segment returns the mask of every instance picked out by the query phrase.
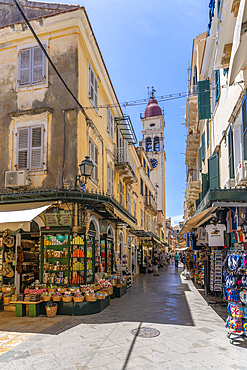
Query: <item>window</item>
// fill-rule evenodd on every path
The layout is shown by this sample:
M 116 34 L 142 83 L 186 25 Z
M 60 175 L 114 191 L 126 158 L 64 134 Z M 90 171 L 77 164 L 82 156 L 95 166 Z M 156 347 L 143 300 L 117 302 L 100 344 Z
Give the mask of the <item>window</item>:
M 45 60 L 43 50 L 38 46 L 34 47 L 31 47 L 20 50 L 18 54 L 19 65 L 18 78 L 18 87 L 25 86 L 30 86 L 43 83 L 45 82 Z
M 146 138 L 146 152 L 152 152 L 152 141 L 150 137 Z
M 90 138 L 89 145 L 89 154 L 90 158 L 92 161 L 94 165 L 94 166 L 91 177 L 94 181 L 98 182 L 98 149 L 96 145 L 95 145 L 91 139 Z
M 134 199 L 134 216 L 136 219 L 136 201 Z
M 233 134 L 231 126 L 230 127 L 228 134 L 228 145 L 229 163 L 229 175 L 230 179 L 233 179 L 234 177 L 234 160 L 233 143 Z
M 143 197 L 143 180 L 141 177 L 140 182 L 140 192 Z
M 206 123 L 207 137 L 207 148 L 209 148 L 210 138 L 210 125 L 209 120 L 208 118 Z
M 209 158 L 208 167 L 209 165 L 209 188 L 212 189 L 219 189 L 220 185 L 219 172 L 219 157 L 218 153 L 213 155 Z
M 107 131 L 111 139 L 112 141 L 113 139 L 113 116 L 109 106 L 107 108 Z
M 208 80 L 204 80 L 202 81 L 198 81 L 198 110 L 199 120 L 205 119 L 209 119 L 211 118 L 210 89 L 210 81 Z
M 143 213 L 143 209 L 141 209 L 141 228 L 145 227 L 144 226 Z
M 143 159 L 143 166 L 145 170 L 146 168 L 146 162 L 144 158 Z
M 159 151 L 160 149 L 159 141 L 159 137 L 155 137 L 154 140 L 154 151 Z
M 97 111 L 98 101 L 98 83 L 97 78 L 90 64 L 89 65 L 89 97 L 96 111 Z
M 242 125 L 243 143 L 243 159 L 246 160 L 247 158 L 247 116 L 246 101 L 246 97 L 247 95 L 246 92 L 242 102 Z
M 108 190 L 111 196 L 112 195 L 113 197 L 114 193 L 114 174 L 113 169 L 109 164 L 107 168 L 108 172 Z
M 147 172 L 149 178 L 150 175 L 150 171 L 149 167 L 147 167 Z
M 147 215 L 145 211 L 144 213 L 144 227 L 146 231 L 147 229 Z
M 204 160 L 205 158 L 205 132 L 203 132 L 201 136 L 201 149 L 202 147 L 201 152 L 201 157 L 202 155 L 201 159 Z
M 220 70 L 218 69 L 219 70 L 215 70 L 215 97 L 216 103 L 219 99 L 221 91 L 220 86 Z
M 19 128 L 17 135 L 17 169 L 19 170 L 23 169 L 27 169 L 31 171 L 38 170 L 43 170 L 43 135 L 44 129 L 43 131 L 43 126 L 31 126 L 24 128 Z
M 127 208 L 129 213 L 131 213 L 131 193 L 129 192 L 127 192 L 127 201 L 128 203 Z
M 146 183 L 145 186 L 145 195 L 147 199 L 148 193 L 148 189 Z
M 124 186 L 121 180 L 120 182 L 120 195 L 119 200 L 120 198 L 120 203 L 123 207 L 124 205 Z

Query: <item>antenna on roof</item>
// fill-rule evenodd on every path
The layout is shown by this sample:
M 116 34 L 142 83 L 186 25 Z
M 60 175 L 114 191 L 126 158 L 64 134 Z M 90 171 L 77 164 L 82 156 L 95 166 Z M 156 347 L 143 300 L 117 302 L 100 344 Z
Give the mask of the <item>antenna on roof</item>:
M 149 87 L 147 87 L 148 93 L 148 100 L 150 98 L 149 91 Z

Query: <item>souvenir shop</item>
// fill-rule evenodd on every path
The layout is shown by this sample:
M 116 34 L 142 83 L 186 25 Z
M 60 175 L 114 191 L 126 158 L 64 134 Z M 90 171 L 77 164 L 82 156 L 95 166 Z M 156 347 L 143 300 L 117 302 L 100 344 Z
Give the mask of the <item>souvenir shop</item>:
M 0 244 L 0 299 L 0 310 L 15 311 L 18 316 L 23 316 L 28 304 L 32 315 L 37 316 L 37 314 L 46 312 L 46 303 L 52 307 L 52 302 L 56 302 L 57 314 L 80 315 L 98 312 L 108 306 L 110 298 L 119 297 L 126 293 L 126 276 L 120 268 L 116 270 L 114 235 L 114 229 L 112 224 L 97 217 L 91 210 L 86 210 L 79 204 L 71 203 L 61 204 L 61 202 L 53 204 L 47 202 L 35 204 L 22 204 L 22 209 L 14 213 L 17 221 L 13 222 L 13 213 L 10 206 L 4 217 L 9 222 L 1 223 Z
M 228 331 L 228 337 L 232 343 L 239 338 L 247 338 L 247 207 L 237 206 L 232 207 L 224 206 L 226 207 L 217 208 L 210 218 L 205 222 L 184 235 L 186 247 L 190 249 L 192 254 L 192 263 L 188 267 L 190 271 L 190 276 L 203 287 L 206 295 L 210 293 L 215 296 L 215 304 L 220 302 L 225 305 L 229 315 L 226 323 L 226 327 Z

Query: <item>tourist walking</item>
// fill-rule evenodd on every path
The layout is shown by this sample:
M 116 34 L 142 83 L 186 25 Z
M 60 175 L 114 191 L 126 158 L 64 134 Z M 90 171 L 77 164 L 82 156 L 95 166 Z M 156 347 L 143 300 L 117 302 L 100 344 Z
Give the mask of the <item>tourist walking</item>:
M 148 255 L 146 255 L 144 259 L 144 261 L 146 265 L 145 273 L 148 274 L 149 269 L 150 265 L 150 260 Z
M 132 274 L 134 274 L 135 264 L 136 266 L 136 260 L 134 256 L 134 252 L 132 252 Z
M 175 265 L 176 269 L 178 266 L 178 262 L 180 258 L 180 257 L 177 253 L 177 251 L 174 257 L 175 261 Z
M 152 260 L 154 275 L 155 276 L 160 276 L 158 273 L 158 265 L 159 261 L 157 255 L 158 254 L 155 254 Z

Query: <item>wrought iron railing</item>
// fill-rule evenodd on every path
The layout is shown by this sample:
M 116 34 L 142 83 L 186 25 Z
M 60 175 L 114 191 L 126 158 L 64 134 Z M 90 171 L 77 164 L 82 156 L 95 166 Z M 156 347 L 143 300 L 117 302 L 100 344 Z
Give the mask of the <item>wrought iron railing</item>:
M 145 197 L 145 206 L 151 206 L 157 213 L 157 204 L 153 197 L 150 195 L 146 196 Z
M 132 169 L 135 174 L 136 174 L 136 167 L 133 159 L 131 155 L 128 147 L 117 147 L 119 148 L 115 148 L 115 152 L 114 153 L 117 164 L 123 164 L 128 163 Z
M 187 169 L 187 182 L 195 181 L 199 181 L 199 177 L 200 171 L 198 170 L 193 169 L 189 169 L 188 171 Z

